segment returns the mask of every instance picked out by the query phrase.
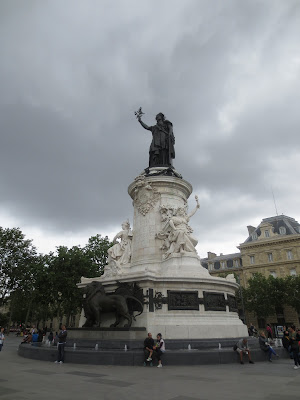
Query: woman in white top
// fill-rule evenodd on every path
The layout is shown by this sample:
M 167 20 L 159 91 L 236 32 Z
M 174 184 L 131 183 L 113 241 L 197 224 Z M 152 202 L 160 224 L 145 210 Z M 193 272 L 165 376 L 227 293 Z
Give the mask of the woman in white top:
M 156 367 L 161 368 L 162 366 L 161 357 L 162 355 L 165 351 L 165 343 L 162 337 L 161 333 L 160 333 L 158 334 L 157 335 L 157 340 L 155 354 L 158 360 L 158 366 Z

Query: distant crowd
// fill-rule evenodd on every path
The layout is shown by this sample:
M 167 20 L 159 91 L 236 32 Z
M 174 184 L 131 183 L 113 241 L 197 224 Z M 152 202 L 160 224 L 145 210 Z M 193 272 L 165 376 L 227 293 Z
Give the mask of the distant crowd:
M 300 328 L 296 328 L 294 324 L 289 327 L 283 325 L 281 341 L 282 339 L 282 345 L 288 353 L 291 359 L 293 359 L 295 364 L 294 369 L 300 368 Z M 251 323 L 248 329 L 249 336 L 259 337 L 259 343 L 261 350 L 267 352 L 269 361 L 272 362 L 272 355 L 278 356 L 272 346 L 274 342 L 274 334 L 271 325 L 267 323 L 266 330 L 267 336 L 263 330 L 259 332 L 252 323 Z M 248 348 L 243 350 L 242 354 L 247 353 L 250 362 L 251 358 L 251 354 Z M 241 363 L 243 363 L 242 356 L 240 352 L 241 358 Z M 246 338 L 243 340 L 247 342 Z

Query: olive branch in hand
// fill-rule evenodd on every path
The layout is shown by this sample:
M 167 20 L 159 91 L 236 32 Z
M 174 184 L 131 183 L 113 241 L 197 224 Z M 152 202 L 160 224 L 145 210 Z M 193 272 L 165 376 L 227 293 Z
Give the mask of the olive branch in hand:
M 137 110 L 139 111 L 135 111 L 134 113 L 137 119 L 139 119 L 143 116 L 141 115 L 144 115 L 144 112 L 143 112 L 141 107 Z

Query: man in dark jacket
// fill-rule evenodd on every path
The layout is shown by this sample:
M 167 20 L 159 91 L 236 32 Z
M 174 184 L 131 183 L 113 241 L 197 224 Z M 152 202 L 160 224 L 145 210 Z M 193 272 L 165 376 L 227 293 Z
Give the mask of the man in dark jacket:
M 291 344 L 291 350 L 293 354 L 294 362 L 295 364 L 294 369 L 296 369 L 300 368 L 299 348 L 299 344 L 296 336 L 295 327 L 296 326 L 292 325 L 289 330 L 289 336 Z
M 58 335 L 58 344 L 57 361 L 56 359 L 55 363 L 60 363 L 60 364 L 64 363 L 64 350 L 66 342 L 67 333 L 66 326 L 64 325 L 62 325 L 62 329 L 60 333 Z
M 146 366 L 146 363 L 147 361 L 152 361 L 152 355 L 155 348 L 154 343 L 154 341 L 151 333 L 148 333 L 148 337 L 144 340 L 144 366 Z M 150 366 L 153 363 L 151 362 Z

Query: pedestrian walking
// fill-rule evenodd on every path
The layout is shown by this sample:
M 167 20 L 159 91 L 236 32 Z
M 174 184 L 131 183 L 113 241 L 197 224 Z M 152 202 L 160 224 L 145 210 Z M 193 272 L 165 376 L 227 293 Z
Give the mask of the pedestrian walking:
M 299 344 L 296 337 L 295 327 L 296 326 L 292 325 L 289 330 L 290 332 L 289 338 L 290 336 L 291 350 L 293 355 L 294 363 L 295 364 L 294 369 L 298 369 L 300 367 L 299 348 Z

